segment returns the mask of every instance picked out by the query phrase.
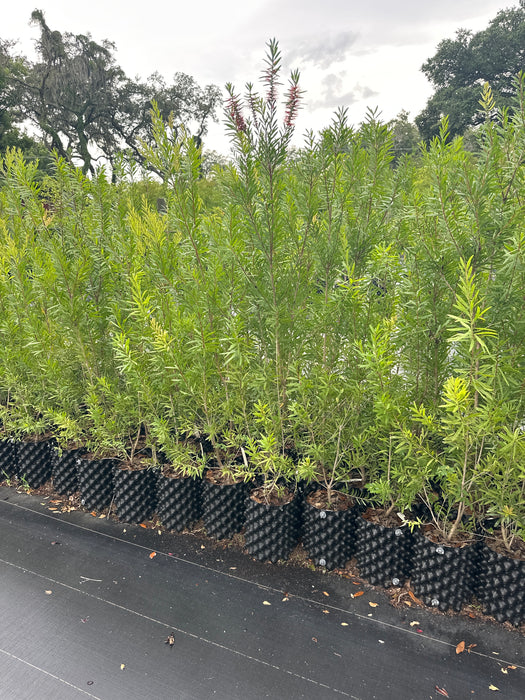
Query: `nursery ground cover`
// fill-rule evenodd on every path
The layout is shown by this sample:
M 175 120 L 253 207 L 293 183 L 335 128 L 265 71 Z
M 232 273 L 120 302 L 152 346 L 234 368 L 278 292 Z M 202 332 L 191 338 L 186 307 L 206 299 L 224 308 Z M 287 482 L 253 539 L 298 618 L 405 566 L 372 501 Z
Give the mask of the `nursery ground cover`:
M 3 698 L 144 698 L 148 697 L 207 698 L 389 698 L 490 697 L 521 698 L 525 675 L 525 639 L 516 631 L 482 621 L 446 616 L 415 608 L 401 610 L 390 607 L 385 595 L 373 589 L 353 586 L 351 581 L 291 566 L 275 566 L 256 562 L 235 550 L 199 537 L 164 533 L 93 517 L 84 512 L 53 513 L 44 499 L 0 488 L 0 546 L 3 622 L 0 634 L 0 671 Z M 458 655 L 455 648 L 463 641 L 466 649 Z M 164 642 L 174 633 L 173 648 Z M 363 595 L 352 598 L 352 593 L 364 589 Z

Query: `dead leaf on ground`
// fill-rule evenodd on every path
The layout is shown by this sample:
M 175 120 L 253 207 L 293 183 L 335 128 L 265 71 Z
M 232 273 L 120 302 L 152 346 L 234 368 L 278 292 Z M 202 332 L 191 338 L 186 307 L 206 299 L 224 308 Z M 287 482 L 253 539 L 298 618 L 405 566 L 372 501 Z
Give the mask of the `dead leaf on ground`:
M 422 606 L 423 605 L 422 601 L 417 598 L 412 591 L 409 590 L 408 592 L 411 599 L 417 604 Z
M 474 643 L 469 645 L 468 644 L 467 651 L 469 653 L 472 651 L 470 650 L 474 648 L 478 645 Z
M 45 594 L 47 595 L 51 595 L 52 593 L 52 591 L 50 590 L 45 590 Z
M 94 511 L 93 510 L 90 514 L 94 517 L 97 517 L 97 513 Z
M 325 591 L 323 591 L 323 595 L 324 595 L 328 597 L 329 597 L 329 593 Z
M 120 669 L 123 670 L 125 669 L 125 664 L 122 663 L 120 666 Z
M 491 691 L 499 691 L 499 688 L 492 684 L 488 686 Z
M 440 688 L 440 687 L 436 685 L 435 688 L 437 692 L 441 695 L 445 697 L 450 697 L 448 693 L 445 688 Z
M 152 552 L 149 554 L 149 558 L 152 559 L 157 556 L 156 552 Z
M 318 642 L 316 641 L 318 641 L 316 637 L 312 637 L 312 641 L 316 643 Z
M 374 608 L 377 607 L 378 607 L 378 603 L 374 602 L 369 602 L 369 606 Z
M 351 597 L 354 598 L 362 596 L 364 593 L 364 591 L 358 591 L 354 594 L 351 594 Z
M 106 515 L 105 514 L 102 514 L 98 516 L 100 518 L 98 519 L 102 519 L 106 518 Z
M 412 621 L 411 623 L 410 621 L 410 626 L 412 627 L 420 625 L 420 622 L 418 621 Z
M 325 614 L 329 614 L 329 611 L 327 610 L 323 610 L 321 611 Z
M 456 645 L 456 654 L 460 654 L 460 653 L 464 652 L 465 648 L 465 643 L 466 642 L 462 641 Z
M 140 523 L 140 527 L 147 529 L 147 525 L 144 523 Z
M 263 605 L 270 606 L 271 604 L 270 602 L 265 600 L 264 602 L 263 600 Z
M 343 623 L 342 621 L 341 626 L 348 626 L 348 623 L 344 622 Z

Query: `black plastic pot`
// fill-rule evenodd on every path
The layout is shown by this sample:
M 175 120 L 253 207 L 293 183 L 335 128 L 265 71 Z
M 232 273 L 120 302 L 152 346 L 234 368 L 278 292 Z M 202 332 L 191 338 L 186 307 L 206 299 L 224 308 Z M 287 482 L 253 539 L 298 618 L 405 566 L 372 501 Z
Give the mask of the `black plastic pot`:
M 179 532 L 189 527 L 202 517 L 202 480 L 189 477 L 178 478 L 161 475 L 158 480 L 157 491 L 158 502 L 157 507 L 157 513 L 161 522 L 167 529 Z
M 305 501 L 303 513 L 303 535 L 302 540 L 303 546 L 307 553 L 314 561 L 316 565 L 323 566 L 328 569 L 343 568 L 352 557 L 355 550 L 355 531 L 357 510 L 355 506 L 346 510 L 326 510 L 317 508 Z
M 23 441 L 19 442 L 17 447 L 18 463 L 18 476 L 24 479 L 30 488 L 38 488 L 47 482 L 51 477 L 53 464 L 52 459 L 51 442 L 47 440 L 33 441 Z
M 55 491 L 62 495 L 68 495 L 73 493 L 78 490 L 77 463 L 85 451 L 83 447 L 74 449 L 63 449 L 61 456 L 56 449 L 54 450 L 52 471 L 53 485 Z
M 362 517 L 357 518 L 355 555 L 360 575 L 373 585 L 388 587 L 402 585 L 409 576 L 412 568 L 413 542 L 413 536 L 407 528 L 385 526 L 371 521 Z
M 240 532 L 244 524 L 245 520 L 247 486 L 243 482 L 232 484 L 217 484 L 204 479 L 203 484 L 203 520 L 208 536 L 218 539 L 227 539 Z
M 500 623 L 508 621 L 515 626 L 525 623 L 525 561 L 512 558 L 496 552 L 483 543 L 480 548 L 478 564 L 478 572 L 476 578 L 475 593 L 485 613 L 494 617 Z
M 156 511 L 157 501 L 157 473 L 154 469 L 148 468 L 136 470 L 121 468 L 115 471 L 115 504 L 116 514 L 120 521 L 138 524 L 151 519 Z
M 272 505 L 257 502 L 251 498 L 247 499 L 246 509 L 245 536 L 246 548 L 249 553 L 260 561 L 270 561 L 274 563 L 279 560 L 286 560 L 299 541 L 300 535 L 300 521 L 301 517 L 299 497 L 295 496 L 290 502 L 282 505 Z
M 436 607 L 443 611 L 450 609 L 458 612 L 463 605 L 470 602 L 473 594 L 473 577 L 475 572 L 477 556 L 477 549 L 475 545 L 471 544 L 461 547 L 457 547 L 434 543 L 421 534 L 417 532 L 414 536 L 414 552 L 412 573 L 410 579 L 412 589 L 415 595 L 427 605 Z
M 18 468 L 17 445 L 16 441 L 11 438 L 0 440 L 0 479 L 15 477 L 18 473 Z
M 92 459 L 87 457 L 82 457 L 77 463 L 77 468 L 78 488 L 80 495 L 82 505 L 89 510 L 102 510 L 110 505 L 112 501 L 114 493 L 114 474 L 117 463 L 115 459 L 111 458 Z

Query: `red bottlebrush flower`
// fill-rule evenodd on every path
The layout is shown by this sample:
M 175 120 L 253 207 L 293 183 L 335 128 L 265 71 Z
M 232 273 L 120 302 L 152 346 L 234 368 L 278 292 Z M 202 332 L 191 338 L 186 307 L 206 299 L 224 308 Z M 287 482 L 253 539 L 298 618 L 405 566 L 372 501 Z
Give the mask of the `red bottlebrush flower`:
M 237 132 L 245 132 L 247 127 L 244 118 L 242 114 L 242 110 L 239 101 L 239 97 L 232 93 L 226 104 L 227 109 L 234 124 Z
M 295 83 L 290 88 L 286 105 L 286 110 L 284 120 L 284 124 L 285 128 L 290 129 L 293 125 L 298 113 L 301 92 L 298 85 Z

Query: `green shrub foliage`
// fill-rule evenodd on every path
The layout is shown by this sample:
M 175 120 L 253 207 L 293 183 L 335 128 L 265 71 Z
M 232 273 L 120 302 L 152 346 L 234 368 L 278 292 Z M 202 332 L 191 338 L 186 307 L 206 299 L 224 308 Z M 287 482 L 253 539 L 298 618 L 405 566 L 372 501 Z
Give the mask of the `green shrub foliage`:
M 250 83 L 243 98 L 230 85 L 225 120 L 232 140 L 233 162 L 215 171 L 204 186 L 199 146 L 152 107 L 153 140 L 142 145 L 142 154 L 163 183 L 136 182 L 136 172 L 121 159 L 110 183 L 103 169 L 90 179 L 57 157 L 53 175 L 40 182 L 36 166 L 9 150 L 0 165 L 0 415 L 4 436 L 54 435 L 62 445 L 81 443 L 94 452 L 132 459 L 144 449 L 155 464 L 166 458 L 179 472 L 195 476 L 210 468 L 236 479 L 255 480 L 268 496 L 303 480 L 327 491 L 329 501 L 336 490 L 361 495 L 412 523 L 429 519 L 448 539 L 483 522 L 500 527 L 508 547 L 524 536 L 525 233 L 524 228 L 525 81 L 517 77 L 513 109 L 498 110 L 488 84 L 481 94 L 477 152 L 465 149 L 461 137 L 451 139 L 446 118 L 437 137 L 416 156 L 393 161 L 392 131 L 370 111 L 359 128 L 350 127 L 343 109 L 320 134 L 306 134 L 302 148 L 291 148 L 295 117 L 302 101 L 298 73 L 292 73 L 281 98 L 281 55 L 274 41 L 268 47 L 260 94 Z

